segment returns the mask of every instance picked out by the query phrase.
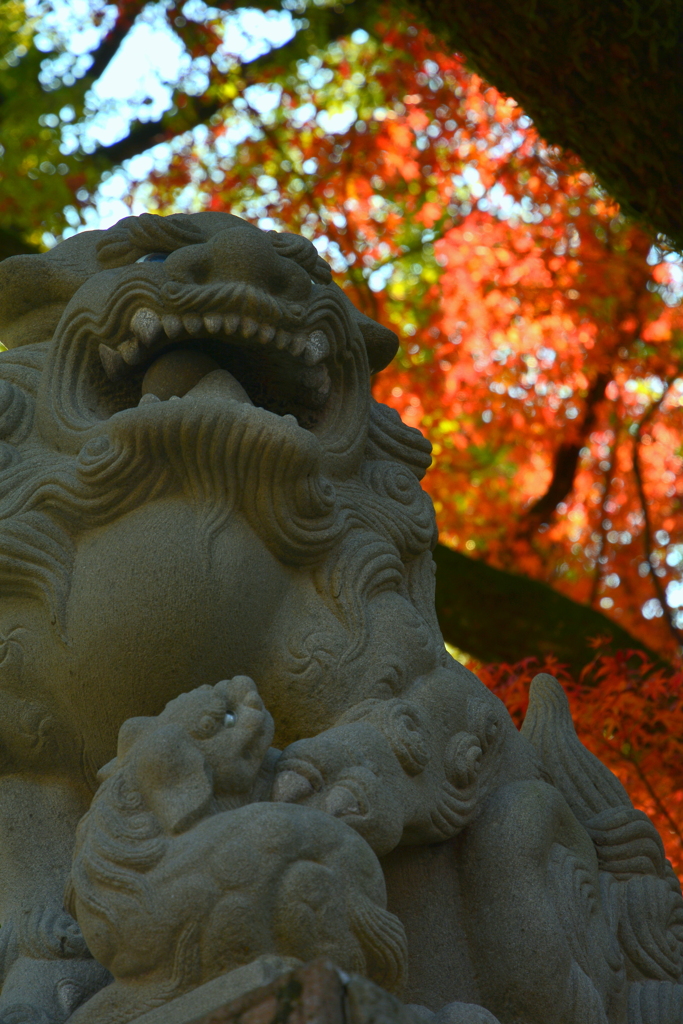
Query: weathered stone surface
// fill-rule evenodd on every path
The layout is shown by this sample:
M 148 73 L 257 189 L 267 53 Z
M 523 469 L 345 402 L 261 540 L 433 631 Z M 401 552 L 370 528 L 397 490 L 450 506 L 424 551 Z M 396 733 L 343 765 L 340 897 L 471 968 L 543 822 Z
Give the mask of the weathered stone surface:
M 369 980 L 345 983 L 344 1012 L 456 1024 L 680 1024 L 683 995 L 683 900 L 656 831 L 614 778 L 577 740 L 562 690 L 549 676 L 537 677 L 521 735 L 498 699 L 446 653 L 433 610 L 435 514 L 419 482 L 430 462 L 429 444 L 370 395 L 370 375 L 392 358 L 397 338 L 353 309 L 309 240 L 263 231 L 224 213 L 187 216 L 129 218 L 105 232 L 86 232 L 39 256 L 16 257 L 0 264 L 0 337 L 10 348 L 0 359 L 0 1024 L 124 1024 L 267 956 L 306 962 L 322 956 L 393 991 L 379 995 Z
M 200 1017 L 194 1018 L 192 1024 L 285 1024 L 345 1024 L 344 1001 L 344 987 L 338 970 L 330 963 L 323 961 L 316 961 L 298 970 L 285 975 L 269 985 L 245 994 L 241 997 Z
M 237 968 L 206 983 L 181 996 L 150 1011 L 135 1019 L 134 1024 L 189 1024 L 232 1006 L 253 1005 L 257 1005 L 262 998 L 268 999 L 278 988 L 272 984 L 284 975 L 290 975 L 294 961 L 274 956 L 263 955 L 248 965 Z

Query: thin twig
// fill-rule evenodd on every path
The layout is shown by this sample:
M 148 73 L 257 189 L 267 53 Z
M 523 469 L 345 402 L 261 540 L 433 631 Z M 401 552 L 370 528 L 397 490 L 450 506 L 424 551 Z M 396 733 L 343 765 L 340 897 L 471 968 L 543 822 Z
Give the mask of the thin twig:
M 605 490 L 600 503 L 600 520 L 598 526 L 598 531 L 600 535 L 600 544 L 599 551 L 595 561 L 595 572 L 591 589 L 590 604 L 593 607 L 597 598 L 600 584 L 603 578 L 602 565 L 599 558 L 603 557 L 606 544 L 606 531 L 604 525 L 605 511 L 604 507 L 610 496 L 613 477 L 610 465 L 610 470 L 606 471 L 604 475 L 605 479 Z
M 599 560 L 604 554 L 608 542 L 607 535 L 607 530 L 604 525 L 605 517 L 607 513 L 606 506 L 610 498 L 614 481 L 614 465 L 616 452 L 618 448 L 620 422 L 618 426 L 614 421 L 616 417 L 612 414 L 611 419 L 614 430 L 613 434 L 614 438 L 609 457 L 609 467 L 604 472 L 605 487 L 600 506 L 599 532 L 600 536 L 600 550 L 596 562 L 596 571 L 593 581 L 590 603 L 593 607 L 597 597 L 599 586 L 603 579 L 602 564 Z
M 683 836 L 678 826 L 667 810 L 652 786 L 647 776 L 642 770 L 636 760 L 632 758 L 626 759 L 633 765 L 638 776 L 651 797 L 660 814 L 665 818 L 671 830 L 683 845 Z
M 644 486 L 643 473 L 640 461 L 640 446 L 642 442 L 644 428 L 649 425 L 654 417 L 661 407 L 671 388 L 672 380 L 668 380 L 660 398 L 655 402 L 651 406 L 641 419 L 634 436 L 633 469 L 644 521 L 643 536 L 645 554 L 656 595 L 670 631 L 675 640 L 679 645 L 683 644 L 683 633 L 675 626 L 671 610 L 666 598 L 666 593 L 651 561 L 653 549 L 652 536 L 652 525 Z

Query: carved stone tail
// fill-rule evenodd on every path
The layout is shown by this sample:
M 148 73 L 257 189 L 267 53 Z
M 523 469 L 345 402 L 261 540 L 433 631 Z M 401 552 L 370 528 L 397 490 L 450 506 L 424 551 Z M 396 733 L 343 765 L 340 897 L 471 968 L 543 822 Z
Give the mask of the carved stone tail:
M 683 1020 L 683 907 L 679 882 L 666 858 L 662 840 L 649 818 L 634 807 L 619 780 L 580 743 L 571 718 L 568 701 L 559 683 L 550 675 L 540 674 L 531 683 L 529 708 L 522 731 L 539 754 L 544 768 L 590 836 L 595 847 L 600 873 L 601 903 L 618 946 L 628 985 L 627 1024 L 680 1024 Z
M 629 994 L 628 1017 L 628 1024 L 679 1024 L 683 1019 L 683 985 L 652 982 L 632 985 Z
M 521 731 L 537 751 L 555 786 L 560 790 L 578 819 L 583 823 L 607 809 L 621 806 L 632 807 L 628 794 L 620 782 L 579 740 L 574 727 L 566 695 L 557 680 L 548 674 L 541 673 L 532 680 L 527 714 Z

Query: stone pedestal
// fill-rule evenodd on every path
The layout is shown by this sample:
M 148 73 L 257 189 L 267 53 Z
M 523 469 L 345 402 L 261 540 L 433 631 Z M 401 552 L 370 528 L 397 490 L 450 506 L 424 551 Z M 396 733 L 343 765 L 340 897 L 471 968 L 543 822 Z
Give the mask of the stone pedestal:
M 259 961 L 220 977 L 177 999 L 139 1017 L 133 1024 L 419 1024 L 420 1016 L 404 1006 L 398 999 L 360 976 L 344 974 L 327 960 L 317 960 L 295 970 L 287 970 L 286 960 L 276 957 L 263 957 Z
M 132 1024 L 497 1024 L 495 1018 L 483 1008 L 472 1004 L 452 1003 L 436 1015 L 422 1005 L 406 1006 L 399 999 L 360 975 L 348 975 L 326 959 L 319 959 L 299 968 L 287 971 L 285 961 L 277 957 L 262 957 L 258 961 L 220 977 L 175 1000 L 141 1016 Z M 258 984 L 257 979 L 278 975 L 268 983 Z

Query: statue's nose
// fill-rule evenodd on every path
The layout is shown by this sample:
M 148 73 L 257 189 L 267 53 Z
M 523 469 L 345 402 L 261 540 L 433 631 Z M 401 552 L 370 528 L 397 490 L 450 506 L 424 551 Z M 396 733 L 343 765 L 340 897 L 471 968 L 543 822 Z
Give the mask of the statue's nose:
M 310 277 L 302 267 L 277 253 L 265 233 L 245 223 L 244 228 L 231 228 L 218 233 L 207 243 L 187 246 L 172 253 L 165 262 L 165 268 L 169 278 L 185 283 L 203 284 L 233 281 L 243 282 L 289 299 L 301 301 L 308 297 L 311 287 Z

